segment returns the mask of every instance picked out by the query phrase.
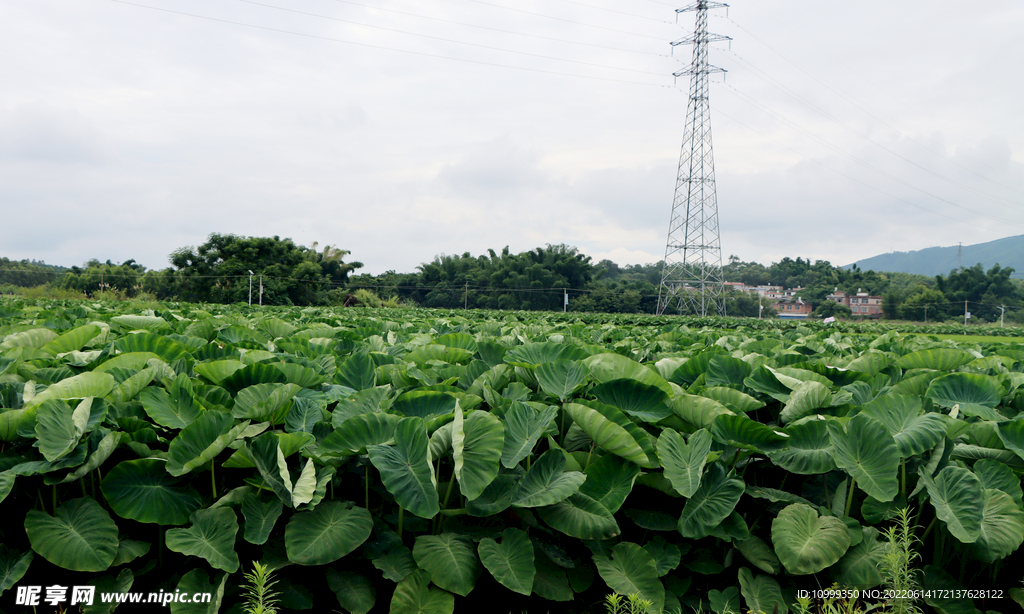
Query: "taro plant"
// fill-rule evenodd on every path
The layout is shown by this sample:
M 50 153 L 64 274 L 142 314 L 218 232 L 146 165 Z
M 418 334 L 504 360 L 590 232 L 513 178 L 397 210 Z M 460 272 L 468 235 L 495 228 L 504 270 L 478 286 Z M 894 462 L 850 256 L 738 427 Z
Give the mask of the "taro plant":
M 51 577 L 123 591 L 208 592 L 213 599 L 206 613 L 241 605 L 247 598 L 226 588 L 238 584 L 243 560 L 262 561 L 273 570 L 279 608 L 339 608 L 351 613 L 492 610 L 495 598 L 511 611 L 582 611 L 611 593 L 637 596 L 651 613 L 685 611 L 786 613 L 802 606 L 786 597 L 815 581 L 862 589 L 917 580 L 923 588 L 986 588 L 1017 583 L 1024 535 L 1021 479 L 1024 464 L 1024 347 L 1011 343 L 980 346 L 905 334 L 880 325 L 749 322 L 726 319 L 449 312 L 177 305 L 137 309 L 126 303 L 0 302 L 0 508 L 11 521 L 0 530 L 0 600 L 17 584 L 45 584 Z M 971 602 L 925 599 L 938 612 L 974 611 Z M 894 512 L 910 514 L 886 533 Z

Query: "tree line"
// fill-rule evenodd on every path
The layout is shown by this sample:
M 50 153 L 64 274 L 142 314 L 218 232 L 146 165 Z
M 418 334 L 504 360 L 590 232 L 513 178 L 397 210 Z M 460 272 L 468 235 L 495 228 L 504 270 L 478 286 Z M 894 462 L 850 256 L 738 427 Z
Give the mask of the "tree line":
M 89 296 L 150 297 L 160 300 L 224 303 L 249 302 L 251 285 L 252 302 L 273 305 L 353 304 L 353 297 L 370 294 L 402 303 L 426 307 L 517 310 L 560 310 L 613 313 L 656 313 L 663 263 L 622 265 L 606 259 L 596 262 L 573 246 L 552 244 L 519 253 L 489 249 L 485 254 L 439 255 L 408 273 L 357 274 L 363 263 L 346 260 L 350 252 L 331 245 L 302 246 L 288 239 L 213 233 L 203 245 L 182 247 L 169 254 L 169 268 L 151 270 L 131 260 L 118 264 L 96 260 L 68 269 L 24 261 L 0 260 L 0 285 L 26 287 L 44 284 Z M 980 264 L 931 278 L 919 275 L 870 271 L 833 266 L 829 261 L 787 257 L 768 266 L 730 256 L 722 269 L 724 280 L 752 286 L 779 286 L 796 291 L 801 299 L 815 307 L 814 317 L 852 316 L 848 308 L 825 299 L 835 291 L 883 296 L 884 318 L 923 321 L 950 320 L 963 317 L 964 300 L 975 319 L 997 322 L 1004 308 L 1008 321 L 1023 321 L 1024 289 L 1020 281 L 1011 278 L 1014 269 L 995 266 L 986 272 Z M 760 304 L 756 294 L 732 292 L 726 298 L 727 315 L 757 317 Z M 769 303 L 762 301 L 765 318 L 775 315 Z

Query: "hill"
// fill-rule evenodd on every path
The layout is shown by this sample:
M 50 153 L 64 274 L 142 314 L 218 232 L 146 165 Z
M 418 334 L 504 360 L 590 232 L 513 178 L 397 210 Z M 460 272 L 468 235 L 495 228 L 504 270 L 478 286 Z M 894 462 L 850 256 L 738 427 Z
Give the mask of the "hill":
M 1020 235 L 980 244 L 966 246 L 934 247 L 908 252 L 894 252 L 863 259 L 842 268 L 850 268 L 855 264 L 862 270 L 911 273 L 930 276 L 945 275 L 958 267 L 960 262 L 965 267 L 971 267 L 980 262 L 986 271 L 996 264 L 1014 269 L 1013 278 L 1024 278 L 1024 235 Z M 962 251 L 958 260 L 958 250 Z

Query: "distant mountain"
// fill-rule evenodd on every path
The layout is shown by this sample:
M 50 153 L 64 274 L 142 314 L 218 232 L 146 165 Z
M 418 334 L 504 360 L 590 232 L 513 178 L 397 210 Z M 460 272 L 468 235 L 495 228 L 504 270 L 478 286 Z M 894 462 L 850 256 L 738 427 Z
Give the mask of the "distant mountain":
M 1024 278 L 1024 234 L 970 246 L 932 247 L 916 251 L 887 253 L 858 261 L 842 268 L 850 268 L 855 264 L 862 270 L 911 273 L 930 276 L 945 275 L 959 266 L 958 262 L 968 268 L 980 263 L 987 272 L 994 264 L 1015 269 L 1012 278 Z

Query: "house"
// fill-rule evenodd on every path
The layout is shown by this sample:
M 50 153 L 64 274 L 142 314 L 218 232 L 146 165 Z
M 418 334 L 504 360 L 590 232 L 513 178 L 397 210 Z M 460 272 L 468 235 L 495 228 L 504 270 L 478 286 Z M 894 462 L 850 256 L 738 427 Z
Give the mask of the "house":
M 810 315 L 813 310 L 811 305 L 802 301 L 801 297 L 797 296 L 775 301 L 773 308 L 777 311 L 777 316 L 781 319 L 805 319 Z
M 850 308 L 853 316 L 857 316 L 880 317 L 882 313 L 882 297 L 869 295 L 869 293 L 863 292 L 859 289 L 855 295 L 851 295 L 844 292 L 839 292 L 837 287 L 833 293 L 827 296 L 826 300 L 832 301 L 846 306 Z

